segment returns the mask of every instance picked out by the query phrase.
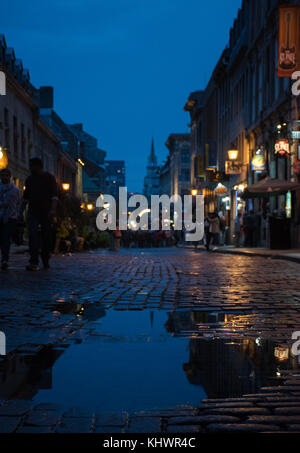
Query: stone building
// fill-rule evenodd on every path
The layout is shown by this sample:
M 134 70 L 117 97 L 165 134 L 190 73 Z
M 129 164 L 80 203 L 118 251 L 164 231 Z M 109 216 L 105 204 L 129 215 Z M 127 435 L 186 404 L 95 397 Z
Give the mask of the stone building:
M 125 161 L 121 160 L 105 160 L 106 186 L 106 193 L 112 195 L 117 201 L 119 198 L 119 187 L 126 187 L 125 165 Z
M 106 155 L 106 152 L 98 147 L 98 142 L 96 138 L 83 129 L 83 124 L 79 123 L 77 124 L 69 125 L 70 129 L 77 138 L 79 146 L 79 162 L 83 162 L 83 192 L 87 201 L 96 201 L 100 194 L 106 193 L 106 176 L 104 160 Z
M 287 3 L 279 0 L 244 0 L 230 31 L 229 42 L 218 61 L 205 90 L 191 94 L 185 106 L 191 117 L 192 150 L 191 155 L 196 161 L 200 180 L 196 181 L 200 190 L 205 188 L 205 181 L 213 179 L 215 189 L 219 181 L 227 187 L 228 192 L 222 196 L 215 196 L 215 207 L 220 208 L 221 204 L 226 207 L 228 227 L 232 230 L 233 220 L 239 210 L 252 209 L 262 218 L 273 211 L 290 213 L 286 207 L 292 204 L 288 197 L 296 197 L 295 194 L 273 195 L 267 200 L 258 197 L 244 201 L 245 189 L 267 176 L 281 180 L 295 180 L 294 167 L 298 158 L 298 140 L 291 139 L 299 106 L 299 99 L 293 97 L 291 87 L 292 82 L 290 78 L 278 78 L 277 73 L 279 6 Z M 300 207 L 293 199 L 292 240 L 294 247 L 300 240 L 300 216 L 296 214 Z M 291 156 L 279 157 L 275 153 L 275 146 L 278 138 L 287 139 L 292 151 Z M 217 157 L 216 167 L 210 169 L 205 149 L 211 140 L 215 148 Z M 267 245 L 268 240 L 264 223 L 256 244 Z M 257 170 L 253 163 L 258 154 L 264 161 L 263 167 Z M 238 151 L 234 162 L 230 162 L 228 150 Z M 207 170 L 216 173 L 214 178 L 208 177 Z M 291 0 L 289 4 L 300 4 L 297 0 Z M 192 183 L 197 179 L 192 170 Z
M 171 188 L 170 167 L 170 157 L 168 154 L 167 160 L 161 165 L 160 172 L 160 195 L 166 195 L 170 196 L 171 194 Z
M 190 134 L 171 134 L 168 138 L 166 145 L 169 150 L 170 174 L 170 195 L 178 195 L 182 196 L 190 194 L 191 190 L 191 168 L 190 145 Z
M 39 109 L 39 92 L 30 82 L 29 71 L 23 67 L 22 61 L 15 56 L 14 49 L 7 47 L 4 35 L 0 35 L 0 70 L 5 74 L 6 84 L 6 95 L 0 95 L 0 145 L 8 162 L 8 166 L 12 172 L 13 178 L 19 188 L 22 190 L 26 179 L 29 174 L 29 159 L 32 157 L 39 157 L 43 160 L 45 169 L 57 177 L 59 183 L 62 183 L 61 176 L 61 169 L 63 164 L 72 174 L 76 174 L 76 167 L 70 157 L 66 155 L 60 144 L 60 140 L 46 124 L 41 120 Z

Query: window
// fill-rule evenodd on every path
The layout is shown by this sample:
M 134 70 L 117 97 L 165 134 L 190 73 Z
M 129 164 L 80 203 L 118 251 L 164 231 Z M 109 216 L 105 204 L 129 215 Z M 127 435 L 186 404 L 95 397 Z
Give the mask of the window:
M 190 155 L 189 151 L 185 150 L 183 152 L 182 150 L 181 157 L 181 161 L 184 165 L 185 164 L 190 162 Z
M 13 120 L 13 132 L 14 148 L 14 152 L 15 156 L 18 156 L 18 138 L 19 140 L 18 131 L 18 124 L 17 119 L 14 115 Z
M 21 157 L 25 162 L 25 145 L 26 143 L 25 130 L 23 122 L 21 125 Z
M 27 147 L 28 159 L 32 158 L 31 157 L 32 144 L 31 141 L 31 131 L 32 130 L 28 129 L 27 136 Z
M 181 180 L 184 182 L 189 182 L 190 180 L 190 170 L 185 168 L 186 169 L 182 169 L 181 174 Z

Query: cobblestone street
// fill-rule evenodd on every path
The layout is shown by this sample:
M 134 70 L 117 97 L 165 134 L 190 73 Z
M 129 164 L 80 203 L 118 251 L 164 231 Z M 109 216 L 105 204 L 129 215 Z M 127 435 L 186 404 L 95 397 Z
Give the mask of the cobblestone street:
M 0 432 L 197 432 L 244 431 L 251 432 L 300 431 L 300 386 L 298 360 L 290 354 L 293 332 L 300 330 L 300 283 L 299 264 L 291 262 L 258 257 L 234 256 L 171 248 L 172 249 L 129 250 L 116 254 L 101 251 L 54 258 L 49 272 L 29 273 L 24 270 L 27 257 L 13 256 L 11 270 L 0 273 L 0 330 L 6 334 L 7 354 L 0 362 Z M 132 379 L 140 377 L 141 367 L 149 370 L 152 382 L 148 383 L 145 371 L 141 376 L 142 386 L 127 400 L 123 400 L 123 394 L 130 391 Z M 75 382 L 83 384 L 83 402 L 68 390 Z M 67 368 L 70 373 L 69 382 L 61 382 Z M 168 390 L 168 379 L 175 380 Z M 127 361 L 127 369 L 122 361 L 124 356 Z

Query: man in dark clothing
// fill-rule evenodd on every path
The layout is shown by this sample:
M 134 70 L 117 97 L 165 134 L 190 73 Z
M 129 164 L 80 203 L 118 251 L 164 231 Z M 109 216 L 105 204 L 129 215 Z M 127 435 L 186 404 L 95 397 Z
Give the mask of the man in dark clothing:
M 49 264 L 51 245 L 51 224 L 56 212 L 56 208 L 58 197 L 57 185 L 54 176 L 49 173 L 43 171 L 43 164 L 41 160 L 37 158 L 30 159 L 30 166 L 31 176 L 28 177 L 25 184 L 25 189 L 23 198 L 24 202 L 23 207 L 28 203 L 28 218 L 29 240 L 30 262 L 26 269 L 32 271 L 39 270 L 39 250 L 41 247 L 41 254 L 43 265 L 45 269 L 49 269 Z
M 247 214 L 244 219 L 244 223 L 246 230 L 245 246 L 248 247 L 254 247 L 254 237 L 256 226 L 256 220 L 253 209 L 252 211 L 251 209 L 250 213 Z

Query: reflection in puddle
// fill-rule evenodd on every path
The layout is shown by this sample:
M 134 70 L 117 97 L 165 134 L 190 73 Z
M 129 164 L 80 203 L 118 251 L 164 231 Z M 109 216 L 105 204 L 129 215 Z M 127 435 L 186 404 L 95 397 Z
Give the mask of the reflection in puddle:
M 42 389 L 52 389 L 52 370 L 53 366 L 56 361 L 64 351 L 64 349 L 54 349 L 45 347 L 41 351 L 30 353 L 24 349 L 22 353 L 13 355 L 0 362 L 0 399 L 6 400 L 15 399 L 31 400 Z
M 48 306 L 54 313 L 59 313 L 64 315 L 68 315 L 73 314 L 79 317 L 88 321 L 94 321 L 105 316 L 106 313 L 104 308 L 100 305 L 95 303 L 96 304 L 81 304 L 74 301 L 70 301 L 58 300 L 55 305 Z
M 0 363 L 0 398 L 12 398 L 33 399 L 35 403 L 46 402 L 60 403 L 65 406 L 81 406 L 100 411 L 138 410 L 163 409 L 182 404 L 199 405 L 203 398 L 216 398 L 235 397 L 258 392 L 262 386 L 281 384 L 280 370 L 295 369 L 295 373 L 299 372 L 297 360 L 291 356 L 289 348 L 276 342 L 257 337 L 241 339 L 231 338 L 195 337 L 193 333 L 196 325 L 213 326 L 222 325 L 228 321 L 232 322 L 235 315 L 218 313 L 181 311 L 169 313 L 165 311 L 129 311 L 105 310 L 99 305 L 84 307 L 76 304 L 76 307 L 60 303 L 60 313 L 72 313 L 87 317 L 90 334 L 81 344 L 66 345 L 65 349 L 50 349 L 30 354 L 26 349 L 18 356 Z

